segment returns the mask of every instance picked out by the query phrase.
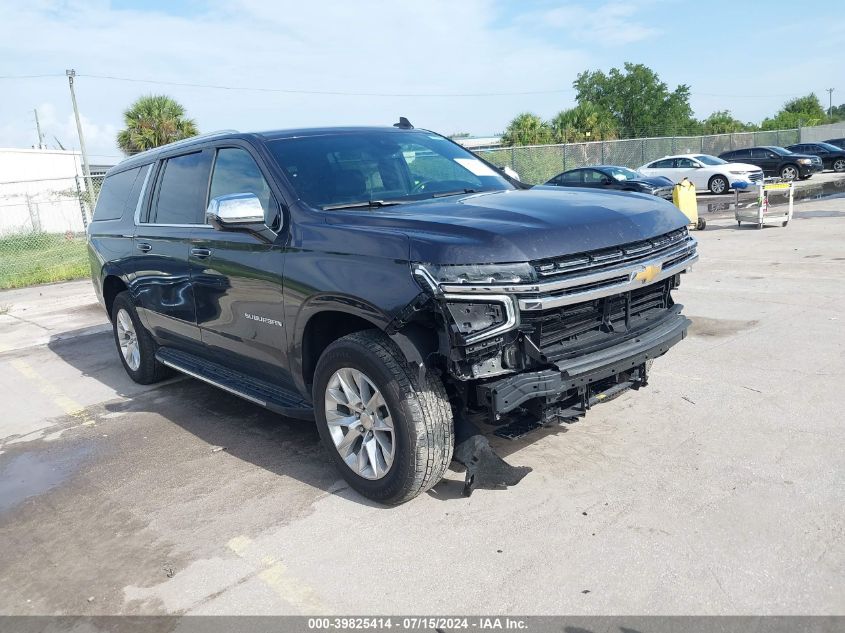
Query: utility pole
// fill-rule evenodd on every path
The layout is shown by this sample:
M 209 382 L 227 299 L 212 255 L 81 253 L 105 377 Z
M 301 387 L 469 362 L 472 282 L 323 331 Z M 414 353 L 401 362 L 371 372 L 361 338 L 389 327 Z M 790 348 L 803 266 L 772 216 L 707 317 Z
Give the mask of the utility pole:
M 834 88 L 829 88 L 825 90 L 829 93 L 829 103 L 828 116 L 830 117 L 832 114 L 832 94 L 834 90 Z
M 74 88 L 74 78 L 76 74 L 74 69 L 70 69 L 65 71 L 68 78 L 76 124 L 80 143 L 80 147 L 82 159 L 83 174 L 85 178 L 89 204 L 89 211 L 93 214 L 94 193 L 84 140 L 83 132 L 79 115 Z
M 38 116 L 37 109 L 33 109 L 34 113 L 37 133 L 38 138 L 37 149 L 45 149 L 45 145 L 43 141 L 44 136 L 42 133 Z

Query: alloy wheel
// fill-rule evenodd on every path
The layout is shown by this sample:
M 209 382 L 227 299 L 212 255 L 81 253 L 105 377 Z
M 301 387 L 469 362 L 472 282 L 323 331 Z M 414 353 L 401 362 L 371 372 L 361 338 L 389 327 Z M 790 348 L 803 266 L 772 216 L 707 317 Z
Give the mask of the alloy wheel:
M 845 159 L 838 159 L 833 163 L 833 167 L 834 171 L 839 172 L 845 171 Z
M 117 337 L 121 353 L 128 367 L 133 371 L 137 371 L 140 366 L 140 351 L 137 336 L 133 322 L 127 310 L 122 308 L 117 311 L 116 322 Z
M 337 370 L 330 378 L 327 384 L 324 397 L 325 401 L 326 422 L 335 447 L 343 460 L 350 469 L 363 478 L 373 480 L 380 479 L 388 474 L 393 463 L 396 447 L 396 436 L 392 417 L 382 394 L 373 381 L 361 371 L 348 367 Z
M 796 168 L 789 166 L 783 168 L 781 175 L 784 179 L 789 180 L 794 180 L 798 178 L 798 173 Z

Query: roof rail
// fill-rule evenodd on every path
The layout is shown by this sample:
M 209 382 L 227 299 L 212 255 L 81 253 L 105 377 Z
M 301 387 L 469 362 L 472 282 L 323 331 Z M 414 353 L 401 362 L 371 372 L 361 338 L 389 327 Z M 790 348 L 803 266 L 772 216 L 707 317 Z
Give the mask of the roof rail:
M 142 156 L 148 153 L 161 151 L 179 147 L 200 140 L 206 140 L 215 137 L 238 133 L 238 130 L 232 129 L 224 129 L 193 136 L 163 145 L 130 155 L 128 158 L 133 158 Z

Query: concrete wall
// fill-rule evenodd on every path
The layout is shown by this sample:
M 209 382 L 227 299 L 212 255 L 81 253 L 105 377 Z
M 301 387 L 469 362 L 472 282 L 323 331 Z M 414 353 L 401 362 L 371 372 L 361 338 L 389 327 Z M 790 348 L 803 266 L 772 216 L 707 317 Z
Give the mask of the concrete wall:
M 57 233 L 84 231 L 82 211 L 76 191 L 78 174 L 80 188 L 84 191 L 84 181 L 81 177 L 82 171 L 80 153 L 72 151 L 0 148 L 0 236 L 29 231 L 39 231 Z
M 822 141 L 838 138 L 845 138 L 845 121 L 831 124 L 811 127 L 805 127 L 801 128 L 801 142 L 804 143 Z

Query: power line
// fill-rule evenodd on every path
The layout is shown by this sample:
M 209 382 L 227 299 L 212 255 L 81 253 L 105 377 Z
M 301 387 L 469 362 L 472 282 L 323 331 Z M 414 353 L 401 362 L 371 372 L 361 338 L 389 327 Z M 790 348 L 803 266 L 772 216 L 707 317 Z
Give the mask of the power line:
M 0 79 L 10 80 L 23 79 L 53 78 L 58 77 L 64 76 L 60 74 L 37 74 L 35 75 L 0 75 Z
M 565 93 L 573 93 L 575 89 L 561 89 L 526 91 L 503 92 L 465 93 L 379 93 L 342 91 L 308 90 L 266 87 L 236 86 L 166 81 L 80 73 L 76 76 L 89 78 L 128 82 L 210 89 L 238 91 L 272 92 L 277 93 L 334 96 L 379 97 L 477 97 L 510 96 Z
M 537 90 L 494 92 L 447 93 L 401 92 L 365 92 L 330 90 L 312 90 L 258 86 L 237 86 L 188 82 L 184 82 L 105 75 L 76 73 L 78 77 L 134 83 L 232 91 L 243 91 L 327 96 L 374 97 L 459 98 L 511 96 L 524 96 L 548 94 L 569 94 L 577 92 L 574 88 L 564 88 Z M 765 94 L 731 94 L 691 92 L 690 96 L 700 96 L 724 98 L 775 98 L 794 97 L 799 93 Z M 22 79 L 63 77 L 59 74 L 46 74 L 44 75 L 13 75 L 0 76 L 0 79 Z

